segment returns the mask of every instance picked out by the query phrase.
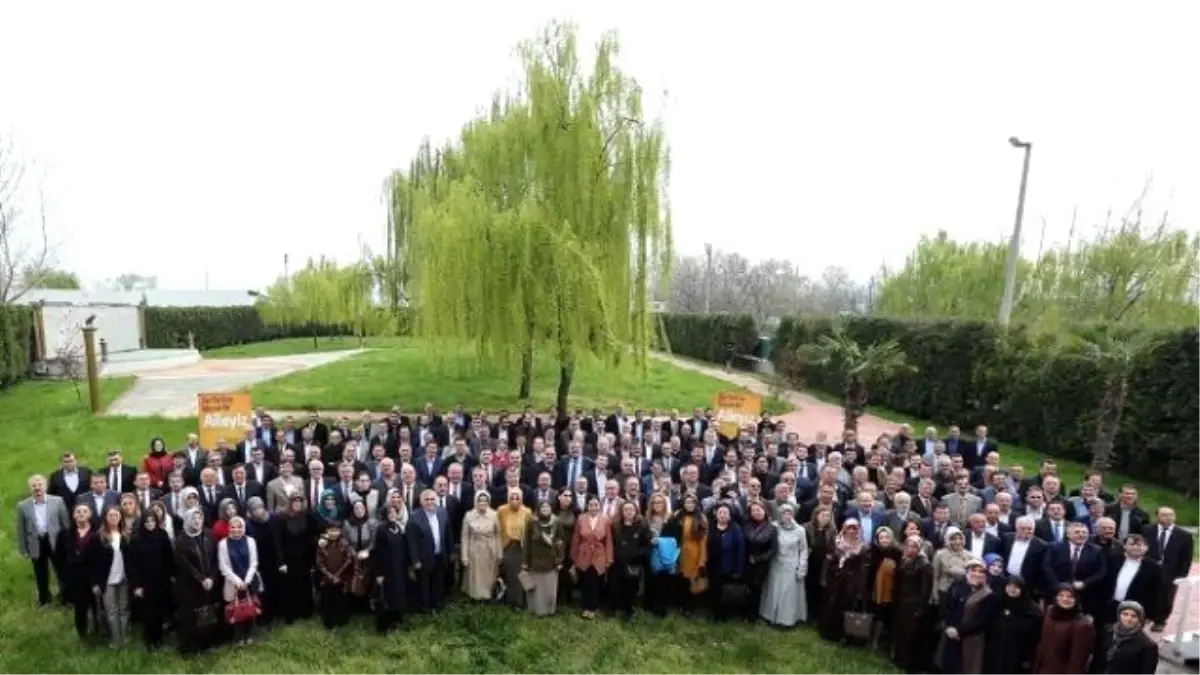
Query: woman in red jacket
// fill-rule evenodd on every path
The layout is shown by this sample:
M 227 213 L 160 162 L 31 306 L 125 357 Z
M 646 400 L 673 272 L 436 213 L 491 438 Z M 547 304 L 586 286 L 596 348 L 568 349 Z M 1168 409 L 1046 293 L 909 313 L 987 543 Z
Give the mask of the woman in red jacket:
M 174 468 L 174 460 L 171 455 L 166 449 L 164 440 L 160 437 L 156 437 L 151 441 L 149 454 L 144 458 L 141 466 L 143 471 L 150 476 L 151 488 L 163 490 L 169 474 Z

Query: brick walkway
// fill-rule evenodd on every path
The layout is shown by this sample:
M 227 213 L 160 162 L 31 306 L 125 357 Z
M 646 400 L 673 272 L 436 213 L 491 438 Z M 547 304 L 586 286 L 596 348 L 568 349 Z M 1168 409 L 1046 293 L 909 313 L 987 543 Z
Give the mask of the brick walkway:
M 780 417 L 786 422 L 788 430 L 797 432 L 803 441 L 811 441 L 818 431 L 825 431 L 835 443 L 843 426 L 843 415 L 839 406 L 822 401 L 802 392 L 789 391 L 786 396 L 796 410 Z M 752 374 L 737 372 L 726 373 L 723 369 L 661 353 L 654 353 L 655 357 L 679 367 L 691 370 L 738 385 L 764 396 L 768 394 L 769 387 L 759 378 Z M 859 419 L 859 440 L 866 446 L 881 433 L 894 433 L 901 421 L 889 420 L 871 415 L 866 415 Z M 1181 588 L 1171 618 L 1161 637 L 1173 637 L 1183 614 L 1184 594 Z M 1200 631 L 1200 587 L 1192 596 L 1186 631 Z M 1200 574 L 1200 565 L 1193 564 L 1190 575 L 1194 577 Z M 917 428 L 916 433 L 920 434 L 922 430 Z

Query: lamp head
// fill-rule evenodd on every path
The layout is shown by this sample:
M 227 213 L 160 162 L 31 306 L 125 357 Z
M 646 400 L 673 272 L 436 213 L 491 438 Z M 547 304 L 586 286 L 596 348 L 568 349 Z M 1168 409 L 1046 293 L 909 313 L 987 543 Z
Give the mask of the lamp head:
M 1023 148 L 1026 144 L 1020 141 L 1017 137 L 1014 136 L 1009 138 L 1009 143 L 1015 148 Z

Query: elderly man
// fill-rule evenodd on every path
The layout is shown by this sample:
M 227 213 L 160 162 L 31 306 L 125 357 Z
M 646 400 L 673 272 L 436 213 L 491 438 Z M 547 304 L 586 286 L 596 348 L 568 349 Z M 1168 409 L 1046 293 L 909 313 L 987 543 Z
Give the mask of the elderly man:
M 16 533 L 19 555 L 32 561 L 40 606 L 46 607 L 51 604 L 52 596 L 49 586 L 49 569 L 53 566 L 59 587 L 59 603 L 65 606 L 67 602 L 61 559 L 56 553 L 55 548 L 59 532 L 71 528 L 70 516 L 66 504 L 62 498 L 47 493 L 47 482 L 44 476 L 34 475 L 28 481 L 29 497 L 18 503 L 16 511 Z
M 921 515 L 911 509 L 911 496 L 904 492 L 897 492 L 892 499 L 895 508 L 886 511 L 884 522 L 895 534 L 897 538 L 902 536 L 904 526 L 908 522 L 920 522 Z

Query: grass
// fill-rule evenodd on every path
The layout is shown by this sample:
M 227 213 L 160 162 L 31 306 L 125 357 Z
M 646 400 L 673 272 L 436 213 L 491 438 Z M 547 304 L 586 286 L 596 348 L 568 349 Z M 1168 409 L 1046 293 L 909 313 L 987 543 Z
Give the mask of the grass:
M 324 672 L 732 672 L 829 673 L 894 672 L 878 654 L 826 644 L 807 628 L 783 632 L 760 626 L 738 625 L 715 626 L 699 619 L 639 617 L 632 625 L 609 619 L 586 623 L 564 607 L 556 618 L 538 619 L 497 606 L 478 607 L 458 604 L 434 618 L 415 617 L 403 638 L 381 639 L 374 635 L 368 618 L 357 618 L 351 629 L 330 635 L 314 620 L 261 634 L 250 650 L 224 648 L 193 658 L 182 658 L 172 650 L 151 654 L 137 644 L 118 651 L 77 647 L 69 612 L 36 610 L 31 565 L 18 557 L 12 544 L 11 517 L 0 520 L 0 608 L 0 672 L 179 672 L 301 673 L 317 669 Z M 0 455 L 0 506 L 9 514 L 24 494 L 28 475 L 53 471 L 63 450 L 74 449 L 89 466 L 100 466 L 108 448 L 123 448 L 129 461 L 139 461 L 153 436 L 161 435 L 175 448 L 195 426 L 195 421 L 151 418 L 92 417 L 69 383 L 25 383 L 0 394 L 0 423 L 11 441 Z M 104 380 L 103 399 L 111 401 L 132 386 L 132 378 Z
M 276 410 L 387 410 L 398 404 L 411 411 L 429 402 L 445 411 L 460 403 L 470 410 L 518 410 L 527 403 L 517 398 L 518 368 L 482 365 L 472 348 L 451 349 L 435 358 L 425 342 L 418 340 L 397 340 L 384 347 L 327 365 L 260 383 L 252 388 L 254 403 Z M 578 364 L 570 396 L 571 408 L 611 410 L 621 404 L 630 412 L 638 408 L 666 412 L 676 408 L 684 414 L 696 407 L 712 407 L 716 393 L 738 388 L 725 381 L 650 359 L 645 377 L 632 364 L 616 369 L 589 358 Z M 558 367 L 549 358 L 536 361 L 531 404 L 543 411 L 553 404 L 558 382 Z M 774 412 L 791 411 L 789 403 L 768 398 L 763 405 Z
M 350 336 L 318 338 L 315 349 L 312 338 L 289 338 L 271 341 L 230 346 L 207 350 L 202 353 L 203 358 L 222 359 L 232 359 L 286 356 L 311 353 L 350 350 L 360 348 L 357 338 Z M 364 340 L 363 347 L 370 348 L 384 348 L 401 344 L 405 341 L 399 338 L 369 337 Z
M 1190 500 L 1180 492 L 1116 472 L 1110 472 L 1106 480 L 1107 487 L 1113 492 L 1123 483 L 1132 483 L 1138 487 L 1139 501 L 1142 507 L 1152 514 L 1160 506 L 1171 506 L 1176 512 L 1179 525 L 1195 526 L 1200 524 L 1200 519 L 1195 500 Z M 1050 456 L 1023 446 L 1000 442 L 1001 465 L 1008 466 L 1016 464 L 1023 466 L 1027 475 L 1035 475 L 1042 460 Z M 919 436 L 925 427 L 934 426 L 944 433 L 946 429 L 928 420 L 923 420 L 879 406 L 871 405 L 866 412 L 870 414 L 899 424 L 905 422 L 911 425 Z M 1069 491 L 1079 486 L 1088 467 L 1075 461 L 1053 458 L 1057 465 L 1059 476 L 1063 479 L 1065 490 Z M 806 393 L 820 400 L 841 406 L 840 400 L 835 396 L 812 389 L 805 389 Z

